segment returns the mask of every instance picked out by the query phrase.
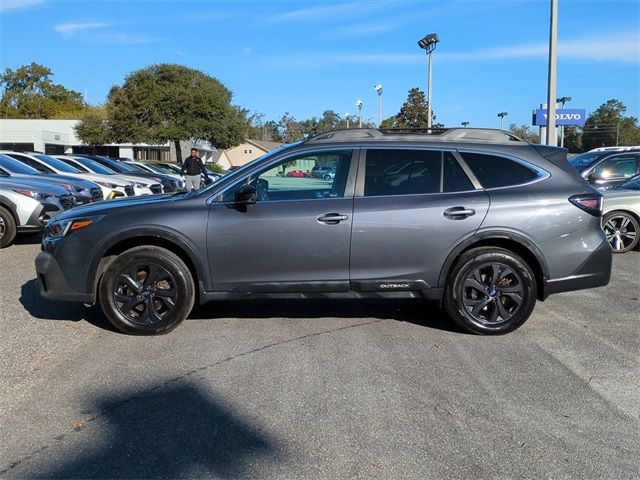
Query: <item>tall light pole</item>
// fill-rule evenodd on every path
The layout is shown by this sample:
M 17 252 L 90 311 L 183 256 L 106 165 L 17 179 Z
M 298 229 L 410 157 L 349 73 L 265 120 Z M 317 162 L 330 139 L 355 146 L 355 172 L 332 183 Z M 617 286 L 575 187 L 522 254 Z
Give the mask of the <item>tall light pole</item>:
M 425 50 L 428 57 L 428 96 L 427 100 L 428 104 L 428 108 L 427 112 L 428 116 L 427 121 L 427 127 L 430 129 L 432 125 L 432 59 L 432 53 L 435 49 L 436 45 L 439 41 L 439 36 L 435 33 L 430 33 L 417 42 L 419 47 Z
M 374 90 L 377 92 L 378 96 L 378 127 L 379 129 L 382 121 L 382 96 L 383 88 L 381 84 L 378 84 L 374 86 Z
M 466 121 L 462 122 L 461 121 L 461 125 L 465 128 L 467 128 L 467 126 L 468 126 L 470 122 Z
M 550 0 L 550 27 L 549 50 L 548 82 L 547 103 L 547 122 L 546 145 L 557 146 L 556 118 L 556 97 L 557 59 L 557 17 L 558 11 L 557 0 Z
M 501 112 L 496 115 L 499 117 L 500 117 L 500 130 L 503 130 L 503 121 L 504 117 L 508 115 L 508 112 Z
M 563 109 L 566 102 L 567 102 L 571 101 L 572 97 L 563 97 L 556 99 L 556 102 L 561 104 L 561 109 Z M 560 125 L 560 147 L 564 147 L 564 125 Z
M 349 112 L 346 112 L 345 114 L 346 124 L 346 128 L 349 129 L 350 127 L 349 120 L 350 116 Z
M 355 104 L 359 112 L 358 116 L 359 128 L 362 128 L 362 117 L 361 112 L 363 103 L 362 100 L 358 99 Z

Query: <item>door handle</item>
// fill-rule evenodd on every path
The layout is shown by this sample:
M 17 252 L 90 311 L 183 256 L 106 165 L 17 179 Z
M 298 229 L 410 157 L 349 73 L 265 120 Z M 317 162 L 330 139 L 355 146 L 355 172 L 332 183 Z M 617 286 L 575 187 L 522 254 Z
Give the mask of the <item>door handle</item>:
M 337 224 L 341 221 L 349 219 L 347 215 L 342 215 L 338 213 L 329 213 L 322 216 L 316 218 L 320 222 L 322 222 L 328 224 Z
M 453 207 L 446 209 L 443 213 L 444 216 L 450 219 L 458 220 L 460 219 L 464 219 L 475 214 L 476 213 L 474 209 L 466 208 L 461 206 L 459 207 Z

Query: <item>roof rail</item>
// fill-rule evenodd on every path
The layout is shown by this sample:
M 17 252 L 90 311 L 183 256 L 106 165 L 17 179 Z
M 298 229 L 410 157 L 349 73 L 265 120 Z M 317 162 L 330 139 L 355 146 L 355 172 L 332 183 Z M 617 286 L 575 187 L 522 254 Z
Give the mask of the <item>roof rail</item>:
M 418 139 L 433 141 L 487 142 L 496 143 L 526 142 L 511 132 L 497 129 L 467 128 L 451 128 L 434 127 L 430 128 L 412 128 L 390 129 L 360 128 L 337 130 L 322 133 L 307 139 L 303 143 L 322 143 L 332 141 L 378 140 L 387 140 L 404 141 Z

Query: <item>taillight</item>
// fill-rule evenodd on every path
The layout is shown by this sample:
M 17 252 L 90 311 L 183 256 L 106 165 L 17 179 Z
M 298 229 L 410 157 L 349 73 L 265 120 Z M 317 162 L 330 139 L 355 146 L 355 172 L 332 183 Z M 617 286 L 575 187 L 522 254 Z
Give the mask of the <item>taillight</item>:
M 569 198 L 570 202 L 579 208 L 594 216 L 598 217 L 602 217 L 603 207 L 603 196 L 600 194 L 587 194 L 585 195 L 575 195 Z

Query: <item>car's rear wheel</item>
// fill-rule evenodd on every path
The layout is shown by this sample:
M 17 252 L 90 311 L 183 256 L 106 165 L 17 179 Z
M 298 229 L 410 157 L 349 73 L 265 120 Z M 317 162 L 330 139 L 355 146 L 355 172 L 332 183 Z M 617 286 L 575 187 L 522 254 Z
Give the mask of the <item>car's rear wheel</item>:
M 626 212 L 617 211 L 607 213 L 603 220 L 603 230 L 607 239 L 611 246 L 614 253 L 623 253 L 632 250 L 637 246 L 640 239 L 638 232 L 640 229 L 640 225 L 637 219 L 632 215 Z
M 444 303 L 447 312 L 455 322 L 468 331 L 481 334 L 500 334 L 512 331 L 521 326 L 530 316 L 535 305 L 537 288 L 535 277 L 531 269 L 523 259 L 509 250 L 495 247 L 480 247 L 464 253 L 457 262 L 451 273 L 445 290 Z
M 12 244 L 15 239 L 16 235 L 16 224 L 14 219 L 11 213 L 4 207 L 0 207 L 0 248 L 6 247 Z
M 149 335 L 166 333 L 172 330 L 186 318 L 193 307 L 195 296 L 194 282 L 189 270 L 181 258 L 168 250 L 153 246 L 142 246 L 130 249 L 119 255 L 107 269 L 101 279 L 99 291 L 100 303 L 106 316 L 115 327 L 126 333 L 141 335 Z

